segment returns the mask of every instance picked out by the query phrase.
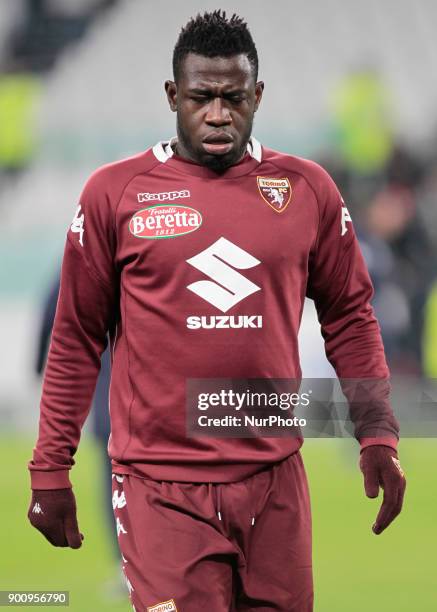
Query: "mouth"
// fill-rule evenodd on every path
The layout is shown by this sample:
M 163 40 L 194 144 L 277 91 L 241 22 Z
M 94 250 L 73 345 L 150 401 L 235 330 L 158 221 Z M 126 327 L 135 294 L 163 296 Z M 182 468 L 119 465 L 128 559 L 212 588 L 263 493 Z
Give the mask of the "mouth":
M 202 146 L 207 153 L 215 155 L 223 155 L 231 151 L 233 147 L 233 139 L 231 135 L 224 132 L 218 133 L 212 133 L 205 137 L 202 142 Z

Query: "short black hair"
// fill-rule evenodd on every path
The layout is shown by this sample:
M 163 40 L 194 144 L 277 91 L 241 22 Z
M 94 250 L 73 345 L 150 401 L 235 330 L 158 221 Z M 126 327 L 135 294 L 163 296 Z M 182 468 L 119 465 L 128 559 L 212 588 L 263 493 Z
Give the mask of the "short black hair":
M 175 82 L 179 78 L 181 65 L 187 54 L 193 53 L 208 57 L 230 57 L 236 55 L 243 54 L 247 56 L 250 63 L 256 80 L 258 75 L 258 56 L 256 48 L 247 24 L 242 18 L 235 14 L 228 18 L 225 11 L 218 10 L 211 12 L 204 12 L 191 19 L 181 30 L 173 52 L 173 71 Z

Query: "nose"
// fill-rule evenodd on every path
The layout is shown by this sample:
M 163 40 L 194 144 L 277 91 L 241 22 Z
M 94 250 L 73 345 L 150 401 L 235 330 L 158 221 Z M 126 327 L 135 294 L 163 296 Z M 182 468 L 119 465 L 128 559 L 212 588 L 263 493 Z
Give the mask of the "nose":
M 205 122 L 216 127 L 225 125 L 229 125 L 232 121 L 230 113 L 225 101 L 219 97 L 213 98 L 208 106 L 208 110 L 205 118 Z

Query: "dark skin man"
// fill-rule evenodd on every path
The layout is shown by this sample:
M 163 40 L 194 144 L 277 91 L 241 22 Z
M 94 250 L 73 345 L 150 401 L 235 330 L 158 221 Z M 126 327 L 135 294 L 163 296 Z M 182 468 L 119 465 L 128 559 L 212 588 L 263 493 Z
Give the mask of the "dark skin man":
M 176 153 L 183 158 L 208 167 L 219 173 L 243 159 L 252 130 L 254 114 L 257 110 L 261 101 L 264 85 L 262 81 L 255 81 L 252 67 L 246 55 L 242 54 L 229 57 L 215 57 L 211 58 L 191 53 L 186 56 L 178 81 L 165 81 L 165 88 L 171 110 L 177 113 L 177 136 Z

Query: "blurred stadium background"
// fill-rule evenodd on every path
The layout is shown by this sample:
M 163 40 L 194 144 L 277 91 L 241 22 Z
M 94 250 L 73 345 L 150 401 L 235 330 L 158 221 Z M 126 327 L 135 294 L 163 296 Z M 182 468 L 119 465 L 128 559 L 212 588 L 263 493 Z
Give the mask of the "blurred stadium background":
M 70 589 L 72 611 L 130 610 L 120 578 L 111 534 L 105 520 L 101 454 L 87 426 L 73 477 L 85 543 L 80 551 L 53 549 L 26 521 L 30 485 L 26 468 L 36 436 L 41 381 L 35 372 L 41 314 L 45 298 L 59 267 L 65 235 L 85 179 L 98 165 L 130 155 L 174 134 L 174 119 L 165 102 L 163 81 L 171 76 L 171 53 L 181 25 L 200 10 L 222 8 L 246 17 L 260 53 L 260 78 L 267 83 L 263 103 L 256 119 L 255 134 L 265 145 L 320 161 L 336 179 L 352 215 L 375 286 L 374 302 L 392 371 L 400 376 L 437 377 L 437 15 L 436 0 L 296 0 L 220 2 L 155 3 L 139 0 L 0 0 L 0 427 L 0 532 L 1 536 L 0 589 Z M 437 445 L 434 439 L 409 439 L 401 442 L 402 461 L 410 481 L 404 513 L 379 539 L 369 531 L 379 503 L 365 499 L 353 440 L 307 440 L 304 452 L 312 495 L 314 522 L 314 564 L 317 612 L 381 612 L 430 612 L 437 609 L 435 566 L 437 483 L 435 476 Z M 313 309 L 309 302 L 302 321 L 301 346 L 304 376 L 330 376 Z

